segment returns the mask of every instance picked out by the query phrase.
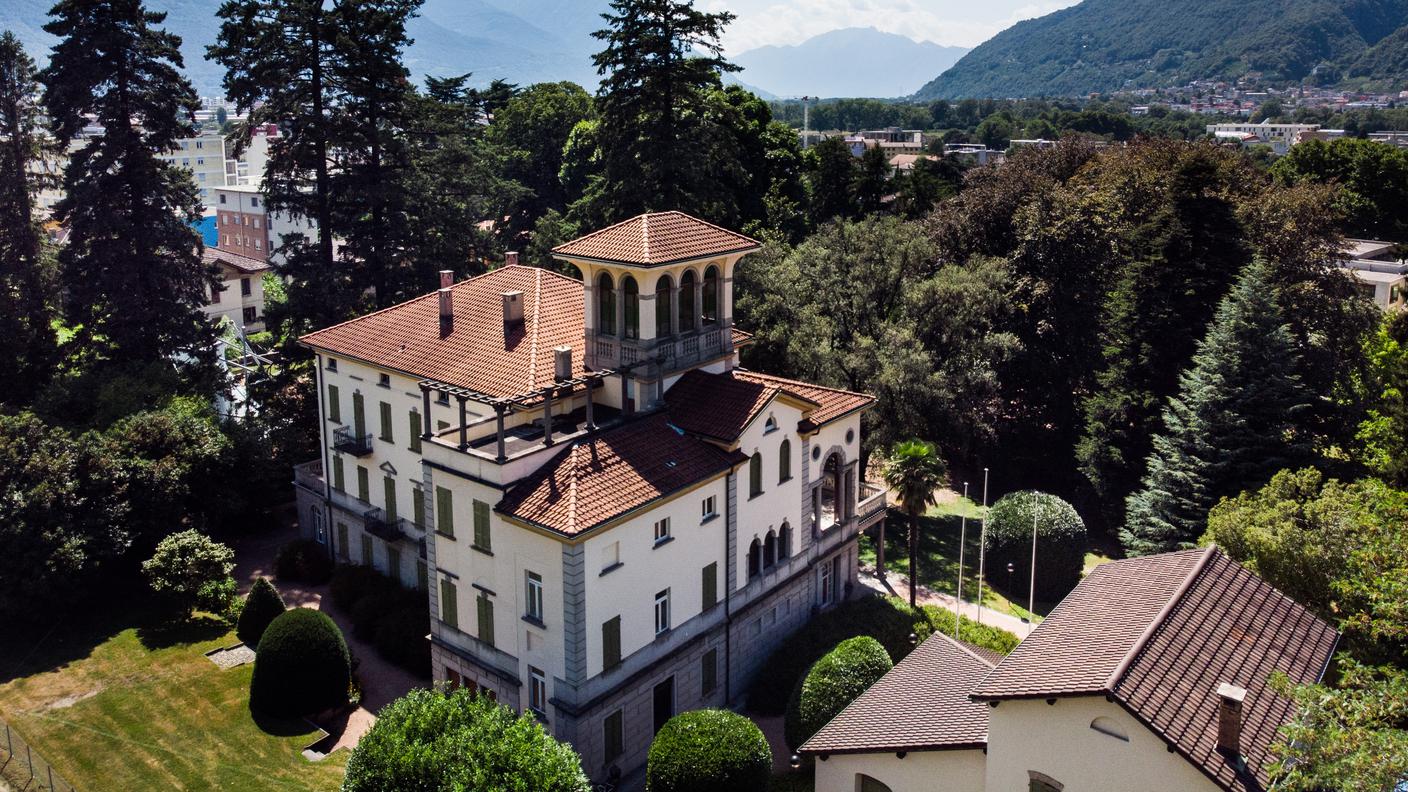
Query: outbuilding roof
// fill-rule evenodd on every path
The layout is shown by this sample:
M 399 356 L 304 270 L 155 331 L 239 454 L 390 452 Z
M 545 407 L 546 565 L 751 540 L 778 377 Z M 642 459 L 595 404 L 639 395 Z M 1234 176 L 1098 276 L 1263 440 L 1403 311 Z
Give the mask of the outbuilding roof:
M 808 415 L 806 420 L 811 424 L 806 430 L 817 428 L 855 411 L 869 406 L 875 402 L 875 397 L 866 394 L 828 387 L 742 369 L 735 369 L 733 374 L 740 379 L 778 387 L 798 397 L 817 403 L 819 406 Z
M 719 255 L 749 252 L 760 248 L 760 243 L 751 238 L 698 219 L 679 211 L 669 211 L 643 214 L 591 233 L 553 248 L 553 253 L 561 257 L 586 259 L 643 266 L 655 266 Z
M 233 253 L 229 251 L 213 247 L 204 247 L 202 254 L 202 260 L 207 264 L 223 265 L 231 268 L 242 274 L 256 274 L 272 269 L 266 261 Z

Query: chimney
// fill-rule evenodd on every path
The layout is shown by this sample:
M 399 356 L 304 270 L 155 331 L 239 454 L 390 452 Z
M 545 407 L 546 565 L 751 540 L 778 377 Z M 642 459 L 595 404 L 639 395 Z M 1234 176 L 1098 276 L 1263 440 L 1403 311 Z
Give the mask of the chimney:
M 506 328 L 522 325 L 524 320 L 523 291 L 507 291 L 502 293 L 503 309 L 503 320 Z
M 554 348 L 554 363 L 555 379 L 560 382 L 572 378 L 572 347 L 568 345 L 563 345 Z
M 515 251 L 510 251 L 505 254 L 506 258 L 505 262 L 506 266 L 515 266 L 519 264 L 519 253 Z
M 453 270 L 442 270 L 438 272 L 440 280 L 439 285 L 440 288 L 448 288 L 454 285 Z
M 1247 693 L 1246 689 L 1227 683 L 1221 683 L 1217 690 L 1219 699 L 1217 748 L 1224 753 L 1233 756 L 1240 756 L 1240 738 L 1242 727 L 1242 707 Z
M 446 337 L 453 331 L 454 320 L 451 288 L 443 287 L 438 290 L 440 327 L 440 334 L 442 338 Z

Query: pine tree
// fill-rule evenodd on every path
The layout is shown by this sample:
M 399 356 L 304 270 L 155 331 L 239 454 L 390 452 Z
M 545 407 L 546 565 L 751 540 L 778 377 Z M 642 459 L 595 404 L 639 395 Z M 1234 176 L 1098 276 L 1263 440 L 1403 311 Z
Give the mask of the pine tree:
M 59 141 L 73 141 L 88 123 L 96 122 L 103 130 L 72 151 L 62 179 L 66 195 L 55 207 L 55 218 L 70 228 L 69 240 L 58 256 L 64 283 L 66 319 L 75 329 L 73 348 L 116 365 L 152 362 L 179 355 L 182 360 L 210 360 L 214 329 L 201 310 L 215 275 L 201 260 L 201 239 L 191 225 L 201 214 L 198 194 L 189 172 L 158 157 L 195 132 L 191 118 L 199 105 L 193 88 L 181 74 L 180 38 L 158 28 L 166 14 L 146 11 L 139 0 L 116 0 L 100 3 L 60 0 L 44 30 L 60 38 L 42 75 L 52 135 Z
M 890 180 L 892 173 L 886 152 L 879 145 L 866 149 L 861 158 L 854 190 L 862 214 L 872 214 L 881 211 L 884 197 L 891 187 Z
M 26 404 L 35 390 L 49 378 L 57 357 L 56 340 L 51 326 L 52 314 L 44 277 L 48 257 L 34 209 L 36 192 L 52 180 L 45 171 L 33 168 L 31 163 L 49 159 L 40 137 L 38 87 L 34 65 L 16 36 L 7 31 L 0 36 L 0 346 L 0 356 L 7 360 L 8 374 L 0 379 L 0 402 L 12 405 Z
M 1278 303 L 1269 267 L 1259 259 L 1248 265 L 1217 309 L 1215 319 L 1195 353 L 1191 367 L 1180 377 L 1180 389 L 1163 413 L 1164 431 L 1154 437 L 1142 489 L 1129 498 L 1127 523 L 1120 536 L 1129 555 L 1141 555 L 1174 550 L 1194 543 L 1205 529 L 1208 511 L 1222 497 L 1264 484 L 1276 471 L 1294 465 L 1307 451 L 1296 420 L 1310 400 L 1296 373 L 1297 360 L 1294 344 Z

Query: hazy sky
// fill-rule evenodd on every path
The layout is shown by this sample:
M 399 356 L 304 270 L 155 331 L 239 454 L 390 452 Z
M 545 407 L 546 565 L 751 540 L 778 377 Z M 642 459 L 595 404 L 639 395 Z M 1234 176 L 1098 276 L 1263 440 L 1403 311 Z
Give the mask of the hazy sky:
M 844 27 L 870 27 L 944 45 L 975 46 L 1015 22 L 1039 16 L 1075 4 L 1075 0 L 866 0 L 703 0 L 698 4 L 712 11 L 729 10 L 738 16 L 728 30 L 724 40 L 728 51 L 735 53 L 759 46 L 795 44 L 817 34 Z

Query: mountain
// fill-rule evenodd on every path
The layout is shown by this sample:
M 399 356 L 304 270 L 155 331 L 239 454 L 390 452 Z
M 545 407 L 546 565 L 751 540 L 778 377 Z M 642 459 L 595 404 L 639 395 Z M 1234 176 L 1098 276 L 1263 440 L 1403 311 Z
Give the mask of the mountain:
M 882 32 L 874 28 L 847 28 L 824 33 L 792 46 L 765 46 L 740 53 L 730 59 L 745 70 L 737 76 L 748 83 L 782 96 L 865 97 L 896 97 L 911 95 L 927 76 L 947 69 L 969 51 L 965 48 L 940 46 L 931 42 L 917 42 L 904 36 Z
M 1408 23 L 1408 0 L 1100 0 L 1087 1 L 1039 18 L 1018 23 L 979 46 L 918 91 L 917 98 L 1071 96 L 1122 88 L 1180 85 L 1194 79 L 1233 79 L 1256 71 L 1269 81 L 1294 81 L 1310 76 L 1317 66 L 1351 62 Z

